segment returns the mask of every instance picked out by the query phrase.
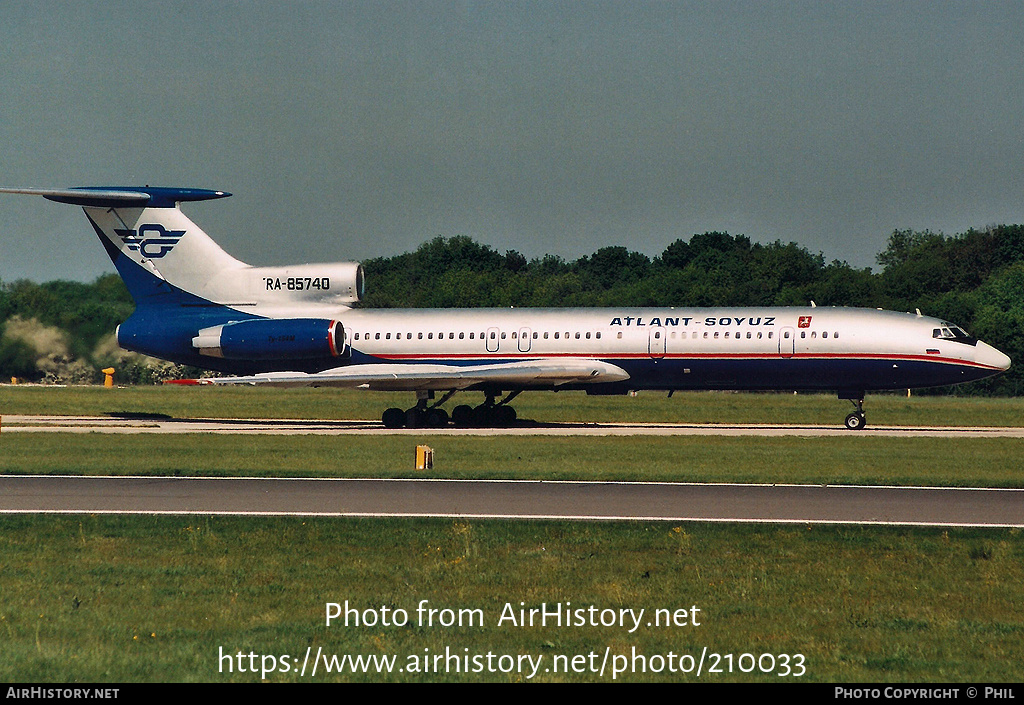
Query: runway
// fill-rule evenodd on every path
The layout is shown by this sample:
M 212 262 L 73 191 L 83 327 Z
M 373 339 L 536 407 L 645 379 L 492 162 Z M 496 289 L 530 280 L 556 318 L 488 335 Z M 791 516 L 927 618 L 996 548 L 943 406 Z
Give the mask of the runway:
M 203 433 L 253 435 L 404 435 L 421 437 L 426 435 L 491 436 L 735 436 L 867 437 L 876 436 L 982 438 L 1024 438 L 1024 427 L 869 427 L 859 431 L 851 431 L 840 425 L 718 424 L 626 423 L 545 423 L 525 422 L 510 428 L 385 429 L 379 421 L 351 420 L 202 419 L 185 419 L 150 415 L 95 416 L 43 416 L 5 415 L 0 418 L 0 433 L 58 432 L 62 433 L 159 434 Z
M 39 476 L 0 476 L 0 513 L 174 514 L 381 517 L 443 517 L 509 519 L 700 521 L 814 524 L 873 524 L 957 527 L 1024 527 L 1024 490 L 777 485 L 535 481 L 210 478 Z

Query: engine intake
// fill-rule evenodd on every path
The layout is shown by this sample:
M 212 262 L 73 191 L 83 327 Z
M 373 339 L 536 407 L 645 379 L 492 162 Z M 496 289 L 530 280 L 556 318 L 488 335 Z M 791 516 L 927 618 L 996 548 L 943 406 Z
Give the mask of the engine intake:
M 339 357 L 346 355 L 344 327 L 341 322 L 324 319 L 261 319 L 228 323 L 200 330 L 192 340 L 193 347 L 197 348 L 200 354 L 228 359 L 269 360 L 304 359 Z

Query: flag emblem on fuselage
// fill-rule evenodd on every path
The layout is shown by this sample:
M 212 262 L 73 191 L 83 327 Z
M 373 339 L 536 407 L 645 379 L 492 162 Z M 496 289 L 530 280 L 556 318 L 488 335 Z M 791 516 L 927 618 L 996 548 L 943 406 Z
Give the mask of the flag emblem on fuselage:
M 798 328 L 809 328 L 811 324 L 812 316 L 800 316 L 798 320 Z

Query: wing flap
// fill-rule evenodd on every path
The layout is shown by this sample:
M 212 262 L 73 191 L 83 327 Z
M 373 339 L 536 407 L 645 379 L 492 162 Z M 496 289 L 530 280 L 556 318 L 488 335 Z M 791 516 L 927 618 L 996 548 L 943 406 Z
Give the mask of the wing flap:
M 340 367 L 313 374 L 297 372 L 275 372 L 248 376 L 204 379 L 200 383 L 220 385 L 252 385 L 286 387 L 364 387 L 375 390 L 391 391 L 447 390 L 468 388 L 480 384 L 493 384 L 516 388 L 542 388 L 573 383 L 602 383 L 623 381 L 629 378 L 628 373 L 614 365 L 597 360 L 540 360 L 497 364 L 464 366 L 431 364 L 377 364 Z

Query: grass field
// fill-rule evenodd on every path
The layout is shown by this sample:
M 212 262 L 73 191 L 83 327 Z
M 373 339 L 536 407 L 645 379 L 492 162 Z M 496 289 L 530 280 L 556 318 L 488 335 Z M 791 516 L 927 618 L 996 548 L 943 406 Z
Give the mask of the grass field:
M 367 681 L 612 681 L 612 665 L 627 666 L 617 681 L 1017 682 L 1024 653 L 1024 546 L 1020 531 L 686 524 L 199 517 L 82 516 L 0 516 L 0 680 L 26 682 L 119 681 Z M 433 437 L 436 476 L 699 480 L 704 481 L 987 485 L 1020 487 L 1021 442 L 1003 439 L 869 438 L 853 434 L 834 439 L 626 438 L 570 439 Z M 0 433 L 0 472 L 240 475 L 412 476 L 412 439 L 355 437 L 121 436 Z M 174 416 L 249 416 L 299 418 L 372 418 L 399 397 L 323 390 L 40 389 L 0 388 L 0 413 L 150 413 Z M 824 396 L 706 394 L 604 399 L 572 394 L 524 396 L 520 415 L 546 420 L 606 420 L 759 422 L 770 409 L 776 421 L 839 424 L 848 405 Z M 868 399 L 872 424 L 1017 425 L 1024 405 L 1021 401 L 882 396 Z M 506 604 L 529 609 L 564 602 L 603 609 L 700 609 L 700 627 L 519 626 L 496 623 Z M 541 656 L 538 673 L 482 672 L 423 672 L 422 658 L 445 654 L 446 647 L 457 656 Z M 395 656 L 399 674 L 295 673 L 307 649 L 333 655 Z M 347 601 L 358 610 L 407 609 L 411 623 L 402 627 L 324 625 L 325 603 Z M 479 610 L 483 625 L 419 626 L 415 609 L 422 599 L 438 609 Z M 718 660 L 719 673 L 672 672 L 665 657 L 699 656 L 704 649 L 733 658 Z M 754 662 L 741 654 L 771 654 L 778 667 L 771 673 L 739 672 Z M 780 676 L 782 654 L 801 654 L 805 676 Z M 590 653 L 610 658 L 604 675 L 589 671 Z M 576 657 L 582 672 L 547 671 Z M 625 658 L 646 655 L 648 671 Z M 243 652 L 245 673 L 230 656 Z
M 393 656 L 407 670 L 412 656 L 487 654 L 543 656 L 537 681 L 612 681 L 611 664 L 636 652 L 645 656 L 733 654 L 733 671 L 693 673 L 642 672 L 637 661 L 616 680 L 727 681 L 868 681 L 1015 682 L 1024 656 L 1024 553 L 1018 532 L 841 527 L 787 527 L 426 520 L 373 520 L 18 516 L 0 519 L 0 553 L 3 557 L 0 679 L 7 681 L 259 681 L 264 674 L 227 669 L 219 654 L 255 653 L 271 681 L 346 681 L 529 680 L 528 673 L 369 673 L 317 673 L 279 672 L 282 654 L 301 661 L 307 648 L 333 655 Z M 554 626 L 498 624 L 507 602 L 515 610 L 567 602 L 576 607 L 646 610 L 641 626 Z M 406 610 L 406 626 L 325 625 L 325 604 L 347 602 L 358 611 Z M 548 672 L 557 657 L 606 653 L 614 657 L 605 674 Z M 479 610 L 480 621 L 450 626 L 419 624 L 415 610 L 423 599 L 434 609 Z M 771 674 L 738 672 L 740 654 L 772 654 L 778 666 Z M 656 609 L 688 610 L 685 626 L 646 626 Z M 802 677 L 781 676 L 781 654 L 802 655 Z
M 836 438 L 762 437 L 489 437 L 415 436 L 238 436 L 207 434 L 167 435 L 0 433 L 0 472 L 7 474 L 56 474 L 311 477 L 412 477 L 648 481 L 1023 487 L 1024 440 L 1012 439 L 881 438 L 858 436 Z M 434 450 L 434 470 L 414 470 L 415 444 L 428 443 Z

